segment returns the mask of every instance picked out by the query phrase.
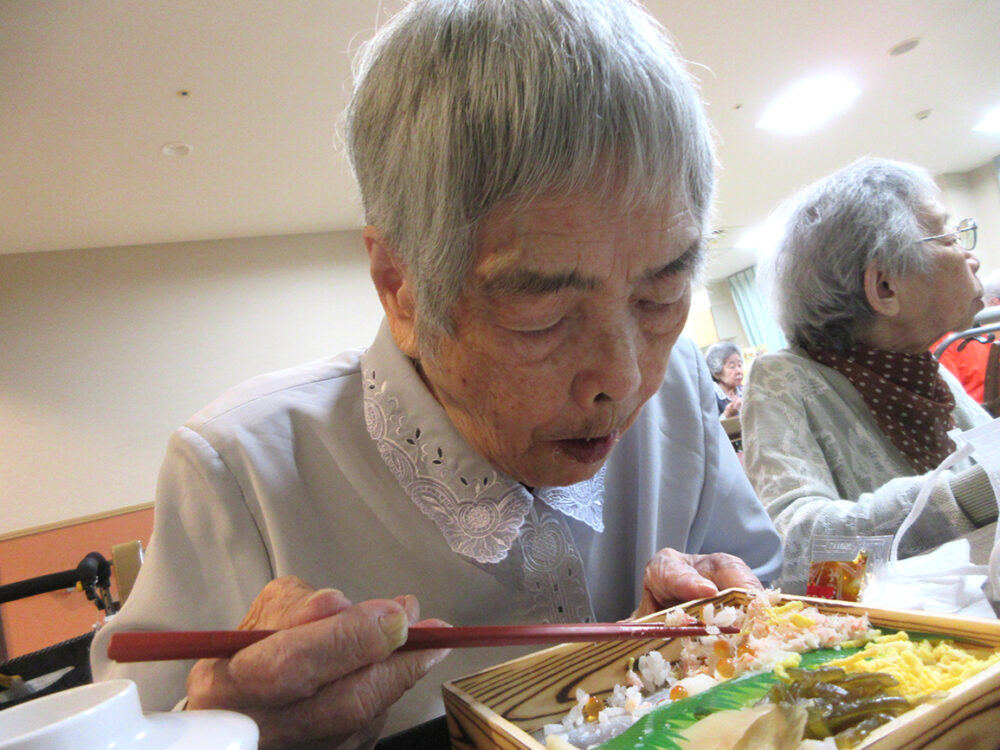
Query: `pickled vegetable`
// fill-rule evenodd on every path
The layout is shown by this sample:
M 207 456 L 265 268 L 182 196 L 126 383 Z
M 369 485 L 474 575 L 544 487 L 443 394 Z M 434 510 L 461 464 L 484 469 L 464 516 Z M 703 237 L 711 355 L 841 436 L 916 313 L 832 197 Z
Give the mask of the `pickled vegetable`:
M 893 676 L 883 673 L 858 673 L 846 674 L 842 668 L 825 666 L 812 670 L 792 668 L 787 669 L 788 680 L 774 684 L 769 694 L 769 701 L 781 705 L 795 705 L 803 707 L 807 713 L 804 739 L 834 738 L 838 748 L 852 748 L 877 727 L 892 720 L 912 707 L 909 700 L 892 693 L 898 682 Z

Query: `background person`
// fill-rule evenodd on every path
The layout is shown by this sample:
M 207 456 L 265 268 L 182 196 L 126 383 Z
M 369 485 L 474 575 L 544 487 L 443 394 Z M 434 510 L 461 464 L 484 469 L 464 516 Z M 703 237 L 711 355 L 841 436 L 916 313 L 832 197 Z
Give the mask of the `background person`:
M 743 390 L 742 385 L 744 376 L 742 355 L 738 347 L 731 342 L 725 341 L 711 345 L 705 354 L 706 362 L 714 382 L 719 414 L 722 419 L 738 416 L 742 404 Z
M 988 416 L 968 397 L 954 378 L 933 359 L 928 346 L 946 331 L 965 328 L 982 306 L 974 230 L 958 232 L 941 204 L 939 190 L 926 171 L 908 164 L 865 158 L 813 184 L 791 201 L 785 234 L 762 276 L 772 279 L 779 322 L 791 347 L 758 359 L 751 370 L 742 415 L 744 466 L 786 544 L 781 587 L 792 592 L 803 593 L 808 574 L 810 541 L 817 535 L 893 535 L 911 508 L 925 475 L 955 448 L 947 432 L 955 427 L 964 430 L 988 421 Z M 901 555 L 914 555 L 996 519 L 996 504 L 985 471 L 967 461 L 941 477 L 925 510 L 901 542 Z
M 189 708 L 235 708 L 258 720 L 263 747 L 357 746 L 442 713 L 440 682 L 494 664 L 526 650 L 459 649 L 440 664 L 442 653 L 394 652 L 422 611 L 457 625 L 615 620 L 736 585 L 754 586 L 769 578 L 780 568 L 780 542 L 719 426 L 711 379 L 695 344 L 679 338 L 690 305 L 691 284 L 704 253 L 714 181 L 712 147 L 702 105 L 663 33 L 637 5 L 619 0 L 417 0 L 393 19 L 364 52 L 348 117 L 347 141 L 365 209 L 364 241 L 386 320 L 371 347 L 256 378 L 221 396 L 172 435 L 160 477 L 150 551 L 127 605 L 96 637 L 92 651 L 96 677 L 134 677 L 147 710 L 169 707 L 186 695 Z M 281 631 L 226 660 L 111 666 L 103 656 L 116 629 L 225 629 L 241 624 Z

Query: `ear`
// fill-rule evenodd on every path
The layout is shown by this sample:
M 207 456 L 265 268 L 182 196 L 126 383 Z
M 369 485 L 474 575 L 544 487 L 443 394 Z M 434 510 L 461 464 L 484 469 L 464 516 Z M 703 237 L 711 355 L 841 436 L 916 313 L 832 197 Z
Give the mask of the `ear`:
M 378 229 L 370 225 L 364 228 L 362 234 L 369 255 L 371 276 L 385 312 L 392 335 L 397 345 L 406 355 L 414 359 L 418 358 L 416 342 L 416 300 L 412 284 L 408 277 L 406 267 Z
M 900 308 L 899 290 L 894 279 L 872 263 L 864 270 L 863 285 L 867 300 L 874 313 L 888 317 L 894 317 L 899 314 Z

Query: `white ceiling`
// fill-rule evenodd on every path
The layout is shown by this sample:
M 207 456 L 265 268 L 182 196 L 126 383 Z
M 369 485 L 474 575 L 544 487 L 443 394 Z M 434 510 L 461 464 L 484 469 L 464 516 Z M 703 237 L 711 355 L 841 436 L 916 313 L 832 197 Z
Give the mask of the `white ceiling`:
M 356 189 L 334 135 L 349 91 L 351 53 L 378 23 L 401 6 L 402 0 L 1 0 L 0 5 L 0 252 L 7 253 L 351 229 L 361 225 Z M 1000 136 L 971 132 L 972 125 L 1000 100 L 1000 2 L 988 0 L 647 0 L 647 6 L 671 31 L 698 78 L 721 144 L 718 225 L 726 230 L 708 270 L 713 276 L 750 265 L 731 245 L 743 228 L 758 223 L 788 192 L 858 156 L 870 154 L 916 161 L 936 173 L 969 171 L 1000 153 Z M 753 127 L 770 97 L 801 75 L 831 71 L 853 76 L 863 91 L 853 108 L 822 129 L 806 136 L 778 137 Z M 174 141 L 190 144 L 193 152 L 182 158 L 164 156 L 161 147 Z M 889 48 L 913 36 L 921 43 L 907 55 L 889 56 Z

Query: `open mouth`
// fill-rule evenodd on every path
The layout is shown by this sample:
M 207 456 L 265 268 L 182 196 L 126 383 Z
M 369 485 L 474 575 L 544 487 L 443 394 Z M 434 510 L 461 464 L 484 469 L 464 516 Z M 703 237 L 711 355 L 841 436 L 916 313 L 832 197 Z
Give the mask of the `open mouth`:
M 586 464 L 590 464 L 605 460 L 620 437 L 617 431 L 608 435 L 594 438 L 584 438 L 568 439 L 556 441 L 559 450 L 575 461 Z

